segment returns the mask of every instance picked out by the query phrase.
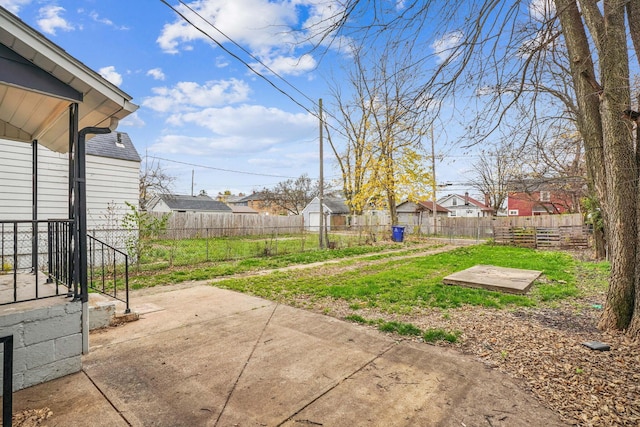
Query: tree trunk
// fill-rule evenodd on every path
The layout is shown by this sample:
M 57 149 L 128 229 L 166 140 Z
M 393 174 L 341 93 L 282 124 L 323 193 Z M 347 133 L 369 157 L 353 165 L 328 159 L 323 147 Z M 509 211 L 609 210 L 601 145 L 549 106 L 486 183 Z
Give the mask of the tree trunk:
M 599 52 L 602 81 L 604 88 L 602 99 L 601 113 L 603 118 L 603 139 L 607 193 L 606 208 L 610 225 L 608 238 L 611 250 L 611 271 L 610 286 L 604 311 L 599 326 L 605 329 L 625 329 L 629 326 L 633 315 L 636 265 L 637 230 L 636 221 L 637 188 L 635 159 L 632 136 L 627 123 L 620 119 L 622 112 L 630 106 L 629 74 L 626 31 L 625 30 L 624 0 L 604 2 L 604 31 L 602 48 Z
M 604 260 L 607 255 L 606 246 L 606 242 L 604 236 L 604 231 L 600 228 L 594 227 L 593 234 L 594 239 L 595 255 L 596 260 Z
M 578 125 L 584 139 L 588 175 L 593 184 L 601 204 L 605 227 L 605 235 L 610 248 L 611 264 L 611 273 L 605 308 L 599 326 L 604 329 L 626 329 L 632 320 L 634 304 L 636 250 L 637 242 L 636 211 L 637 187 L 635 179 L 636 170 L 633 158 L 631 135 L 620 115 L 630 104 L 628 58 L 624 19 L 624 0 L 604 1 L 604 18 L 595 2 L 581 2 L 582 15 L 575 0 L 555 0 L 568 50 L 578 106 L 580 111 Z M 583 16 L 597 50 L 602 84 L 597 83 L 587 36 L 582 20 Z

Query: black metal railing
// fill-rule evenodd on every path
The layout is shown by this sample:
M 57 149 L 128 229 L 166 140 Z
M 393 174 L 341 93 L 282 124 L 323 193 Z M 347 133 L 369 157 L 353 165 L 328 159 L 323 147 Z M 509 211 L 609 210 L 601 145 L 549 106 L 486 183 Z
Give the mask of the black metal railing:
M 63 295 L 73 295 L 73 220 L 48 220 L 0 221 L 0 305 Z
M 88 287 L 96 291 L 126 303 L 125 313 L 130 313 L 129 300 L 129 272 L 128 255 L 124 252 L 92 236 L 88 235 L 89 256 L 88 259 Z
M 3 395 L 2 410 L 3 420 L 2 427 L 12 427 L 12 410 L 13 402 L 12 398 L 13 388 L 13 334 L 0 338 L 0 342 L 3 346 L 3 386 L 2 384 Z

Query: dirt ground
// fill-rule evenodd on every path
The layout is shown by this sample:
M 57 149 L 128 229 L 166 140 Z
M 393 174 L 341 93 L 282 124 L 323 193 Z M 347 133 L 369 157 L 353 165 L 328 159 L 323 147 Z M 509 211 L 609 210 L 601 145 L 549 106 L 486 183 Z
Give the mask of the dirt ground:
M 340 318 L 355 313 L 367 319 L 381 319 L 410 323 L 422 329 L 442 328 L 448 331 L 461 331 L 461 336 L 455 344 L 440 342 L 434 345 L 446 346 L 475 357 L 491 367 L 522 381 L 526 388 L 544 405 L 556 411 L 567 424 L 583 426 L 640 426 L 640 341 L 630 339 L 622 333 L 603 333 L 596 328 L 605 294 L 589 292 L 589 296 L 571 299 L 551 307 L 537 308 L 489 309 L 470 306 L 449 310 L 429 309 L 417 311 L 409 315 L 391 315 L 368 308 L 352 310 L 347 302 L 330 299 L 312 302 L 299 301 L 299 306 Z M 590 341 L 599 341 L 610 345 L 610 351 L 593 351 L 582 344 Z M 324 266 L 322 273 L 329 274 Z M 581 279 L 588 281 L 588 276 Z

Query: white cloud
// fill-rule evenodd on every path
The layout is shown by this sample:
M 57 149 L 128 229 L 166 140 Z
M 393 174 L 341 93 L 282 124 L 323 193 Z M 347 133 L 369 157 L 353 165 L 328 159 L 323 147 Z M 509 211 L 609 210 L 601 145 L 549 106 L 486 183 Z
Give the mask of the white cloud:
M 27 5 L 31 3 L 32 0 L 0 0 L 0 6 L 4 7 L 5 8 L 11 12 L 15 14 L 18 14 L 21 8 L 22 7 Z
M 241 102 L 247 100 L 250 89 L 246 82 L 236 79 L 212 81 L 207 82 L 203 85 L 193 82 L 180 82 L 171 88 L 165 87 L 159 87 L 151 89 L 156 95 L 143 100 L 142 105 L 159 112 L 170 112 L 178 109 L 188 111 L 197 108 L 203 108 Z
M 153 77 L 156 80 L 165 80 L 165 76 L 166 77 L 161 68 L 155 68 L 147 71 L 146 75 Z
M 268 58 L 262 62 L 271 70 L 280 75 L 285 74 L 298 75 L 306 73 L 313 70 L 317 65 L 315 60 L 310 54 L 305 54 L 298 58 L 282 56 L 278 56 L 273 58 Z M 263 69 L 262 65 L 256 63 L 251 66 L 255 69 Z
M 215 60 L 216 67 L 220 68 L 224 68 L 228 66 L 229 64 L 229 62 L 226 57 L 220 55 L 216 57 Z
M 307 42 L 321 42 L 313 39 L 314 34 L 328 28 L 330 24 L 339 14 L 341 7 L 338 1 L 332 0 L 320 2 L 316 0 L 237 0 L 233 1 L 221 0 L 208 0 L 190 3 L 190 7 L 195 11 L 197 15 L 184 6 L 178 6 L 181 12 L 220 43 L 230 43 L 222 34 L 208 24 L 210 23 L 237 43 L 247 47 L 252 54 L 279 73 L 286 74 L 301 74 L 315 67 L 315 60 L 309 55 L 298 55 L 295 51 L 303 45 L 300 41 L 305 38 Z M 193 43 L 199 41 L 211 42 L 206 36 L 182 19 L 165 25 L 157 39 L 159 46 L 167 53 L 175 54 L 183 50 L 193 49 Z M 306 22 L 300 21 L 300 16 L 306 16 Z
M 109 66 L 98 69 L 100 75 L 108 81 L 117 86 L 121 85 L 123 80 L 121 75 L 116 71 L 114 66 Z
M 317 120 L 310 115 L 302 113 L 294 114 L 275 108 L 270 108 L 258 105 L 243 105 L 238 107 L 207 108 L 197 112 L 185 113 L 178 113 L 171 116 L 170 123 L 178 125 L 192 124 L 206 128 L 219 135 L 236 135 L 264 140 L 281 140 L 280 133 L 287 134 L 287 138 L 309 137 L 309 130 L 317 128 Z
M 462 52 L 459 47 L 464 38 L 464 34 L 460 31 L 453 31 L 443 35 L 440 39 L 433 42 L 431 46 L 437 58 L 436 62 L 439 64 L 452 61 Z
M 218 157 L 225 156 L 243 156 L 249 153 L 255 154 L 268 151 L 275 147 L 308 140 L 317 132 L 317 120 L 310 115 L 289 113 L 276 108 L 270 108 L 254 105 L 244 105 L 237 107 L 209 108 L 197 112 L 173 115 L 168 122 L 174 125 L 183 125 L 192 131 L 192 124 L 207 129 L 213 134 L 206 137 L 195 137 L 173 134 L 164 136 L 154 147 L 155 151 L 166 153 L 181 153 L 201 156 L 214 155 Z
M 74 30 L 74 26 L 61 16 L 65 11 L 65 9 L 59 6 L 53 5 L 49 5 L 39 9 L 39 17 L 36 22 L 42 31 L 48 34 L 55 35 L 57 30 L 59 29 L 63 31 L 70 31 Z
M 552 0 L 532 0 L 529 6 L 529 14 L 534 20 L 542 22 L 548 20 L 551 16 L 555 15 L 555 5 Z
M 100 17 L 98 13 L 94 11 L 91 11 L 88 16 L 96 22 L 115 28 L 119 30 L 128 30 L 129 28 L 125 26 L 121 26 L 116 24 L 111 20 L 107 18 L 104 18 Z
M 136 127 L 140 128 L 145 126 L 146 124 L 143 119 L 139 116 L 137 112 L 135 112 L 124 118 L 125 119 L 120 120 L 119 125 L 123 126 Z
M 236 0 L 232 2 L 225 0 L 210 0 L 191 3 L 190 7 L 206 20 L 214 25 L 221 31 L 237 42 L 250 46 L 254 51 L 295 41 L 289 28 L 297 22 L 296 3 L 300 2 L 257 0 Z M 189 43 L 198 39 L 206 40 L 205 36 L 181 19 L 177 19 L 174 23 L 165 25 L 161 34 L 157 40 L 163 50 L 170 53 L 176 53 L 182 43 Z M 225 41 L 222 35 L 210 27 L 186 7 L 181 6 L 181 12 L 193 19 L 195 23 L 204 29 L 209 28 L 209 32 L 216 40 Z

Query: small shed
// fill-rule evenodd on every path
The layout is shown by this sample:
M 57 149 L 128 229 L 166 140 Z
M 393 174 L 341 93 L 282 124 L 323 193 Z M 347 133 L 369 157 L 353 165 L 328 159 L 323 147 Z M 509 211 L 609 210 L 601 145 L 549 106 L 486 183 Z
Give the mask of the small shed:
M 325 215 L 327 229 L 350 226 L 349 219 L 350 211 L 344 199 L 327 197 L 323 199 L 323 211 Z M 320 202 L 318 197 L 314 197 L 310 203 L 302 211 L 305 227 L 308 231 L 319 231 L 320 221 Z
M 190 212 L 223 213 L 232 213 L 232 209 L 227 205 L 208 196 L 204 195 L 192 196 L 188 195 L 162 194 L 154 197 L 149 203 L 147 209 L 150 212 L 168 213 L 173 212 Z
M 397 207 L 398 225 L 420 226 L 431 218 L 433 218 L 433 201 L 419 201 L 415 202 L 411 201 L 407 201 L 400 203 Z M 438 218 L 443 217 L 447 217 L 449 213 L 448 209 L 436 203 L 436 215 Z

